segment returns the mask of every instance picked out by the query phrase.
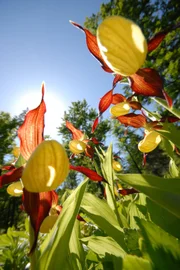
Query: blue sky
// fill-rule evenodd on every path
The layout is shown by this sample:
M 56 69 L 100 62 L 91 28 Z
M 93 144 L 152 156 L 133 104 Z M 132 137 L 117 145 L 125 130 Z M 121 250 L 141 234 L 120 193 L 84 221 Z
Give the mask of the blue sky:
M 41 84 L 44 80 L 46 86 L 45 99 L 47 106 L 45 134 L 50 134 L 54 139 L 56 136 L 56 127 L 60 125 L 64 110 L 67 110 L 71 102 L 81 100 L 85 98 L 90 106 L 97 108 L 99 100 L 107 91 L 111 89 L 112 81 L 112 75 L 107 73 L 102 70 L 98 62 L 91 56 L 86 47 L 84 34 L 73 26 L 69 23 L 69 19 L 83 25 L 86 17 L 98 12 L 102 3 L 109 2 L 106 0 L 68 0 L 64 1 L 56 0 L 2 0 L 0 3 L 0 110 L 9 112 L 13 115 L 17 115 L 27 108 L 31 109 L 35 107 L 39 104 L 41 97 Z

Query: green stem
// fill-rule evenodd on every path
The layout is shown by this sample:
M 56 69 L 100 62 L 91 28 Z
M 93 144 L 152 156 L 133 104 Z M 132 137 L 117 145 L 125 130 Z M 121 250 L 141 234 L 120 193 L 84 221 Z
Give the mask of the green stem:
M 167 105 L 166 101 L 163 100 L 159 98 L 156 98 L 152 97 L 151 99 L 153 100 L 160 105 L 166 109 L 177 117 L 180 118 L 180 111 L 177 109 L 172 107 L 172 108 Z
M 30 261 L 30 268 L 31 270 L 35 270 L 36 262 L 36 254 L 35 250 L 29 255 Z M 30 248 L 31 248 L 34 242 L 34 231 L 31 224 L 30 219 L 29 217 L 29 236 Z

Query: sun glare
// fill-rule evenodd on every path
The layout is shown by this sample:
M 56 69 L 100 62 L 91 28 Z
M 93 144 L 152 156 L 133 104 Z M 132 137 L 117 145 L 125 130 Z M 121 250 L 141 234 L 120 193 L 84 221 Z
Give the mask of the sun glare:
M 60 126 L 61 122 L 61 118 L 63 117 L 65 109 L 66 110 L 67 109 L 65 105 L 63 100 L 54 91 L 50 91 L 46 90 L 46 85 L 45 87 L 45 92 L 44 99 L 46 104 L 45 123 L 45 128 L 44 133 L 45 135 L 49 135 L 53 139 L 58 139 L 57 136 L 57 127 Z M 21 112 L 21 111 L 26 109 L 31 110 L 37 107 L 40 103 L 42 95 L 41 94 L 41 90 L 37 88 L 36 92 L 35 90 L 28 91 L 25 95 L 22 95 L 18 102 L 17 106 L 16 111 Z

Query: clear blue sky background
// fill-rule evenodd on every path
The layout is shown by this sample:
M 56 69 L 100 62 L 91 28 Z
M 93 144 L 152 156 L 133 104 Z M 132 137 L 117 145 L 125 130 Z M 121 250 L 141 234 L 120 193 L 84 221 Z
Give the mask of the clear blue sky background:
M 108 0 L 14 0 L 0 0 L 0 111 L 6 111 L 14 115 L 20 114 L 22 110 L 27 108 L 31 109 L 39 104 L 41 97 L 41 83 L 45 80 L 46 88 L 45 99 L 47 106 L 45 133 L 50 135 L 55 139 L 56 131 L 56 127 L 60 125 L 64 110 L 67 110 L 71 102 L 81 100 L 85 98 L 90 106 L 97 108 L 99 100 L 107 91 L 111 89 L 112 81 L 112 75 L 103 71 L 98 63 L 87 50 L 85 42 L 85 34 L 70 24 L 68 20 L 72 20 L 83 25 L 85 18 L 99 11 L 102 2 L 106 3 Z

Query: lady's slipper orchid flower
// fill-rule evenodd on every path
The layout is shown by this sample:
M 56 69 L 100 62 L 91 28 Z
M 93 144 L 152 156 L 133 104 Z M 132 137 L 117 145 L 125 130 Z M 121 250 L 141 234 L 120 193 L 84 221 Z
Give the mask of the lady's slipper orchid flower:
M 122 102 L 117 104 L 110 108 L 110 112 L 113 116 L 117 117 L 128 114 L 131 108 L 129 104 L 129 102 L 125 101 L 126 102 Z
M 83 153 L 85 151 L 86 145 L 83 141 L 77 140 L 73 140 L 69 142 L 69 148 L 72 153 L 77 154 Z
M 7 187 L 7 193 L 11 195 L 12 196 L 21 196 L 23 193 L 23 187 L 21 182 L 19 181 L 17 182 L 15 182 L 11 184 Z
M 112 16 L 105 19 L 99 26 L 97 30 L 97 42 L 102 56 L 105 62 L 108 66 L 112 70 L 117 74 L 125 76 L 129 76 L 137 72 L 137 71 L 143 64 L 146 58 L 147 52 L 147 43 L 145 38 L 139 26 L 132 21 L 120 16 Z
M 40 143 L 36 148 L 29 159 L 25 167 L 22 177 L 23 184 L 26 189 L 31 192 L 43 192 L 53 190 L 55 189 L 64 181 L 68 174 L 69 170 L 69 161 L 65 150 L 63 146 L 58 142 L 54 140 L 48 140 Z
M 120 162 L 113 160 L 112 165 L 113 169 L 118 172 L 122 171 L 122 166 Z
M 144 153 L 148 153 L 152 151 L 158 146 L 161 141 L 161 136 L 156 131 L 152 130 L 153 131 L 147 131 L 146 129 L 145 134 L 145 136 L 143 140 L 139 142 L 138 147 L 139 150 Z

